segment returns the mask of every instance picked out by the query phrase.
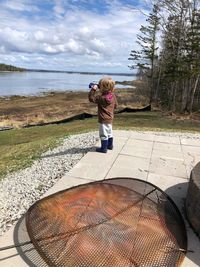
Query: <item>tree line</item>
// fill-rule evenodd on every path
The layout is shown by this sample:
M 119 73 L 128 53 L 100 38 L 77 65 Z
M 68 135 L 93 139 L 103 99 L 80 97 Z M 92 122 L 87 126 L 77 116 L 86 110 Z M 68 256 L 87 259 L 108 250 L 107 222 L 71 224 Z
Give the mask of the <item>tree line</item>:
M 16 67 L 14 66 L 1 63 L 0 66 L 0 71 L 25 71 L 25 69 Z
M 132 50 L 129 59 L 131 62 L 130 69 L 138 69 L 138 76 L 142 81 L 148 93 L 151 104 L 156 104 L 174 112 L 190 113 L 199 109 L 200 105 L 200 15 L 199 0 L 165 0 L 161 1 L 154 1 L 152 4 L 152 9 L 147 17 L 145 26 L 141 26 L 140 32 L 137 36 L 137 42 L 139 46 L 139 50 Z

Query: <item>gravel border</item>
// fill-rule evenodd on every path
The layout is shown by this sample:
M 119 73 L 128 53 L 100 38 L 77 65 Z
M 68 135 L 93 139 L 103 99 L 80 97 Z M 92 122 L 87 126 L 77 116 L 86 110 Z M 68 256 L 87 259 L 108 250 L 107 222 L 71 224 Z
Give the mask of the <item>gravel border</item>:
M 46 151 L 39 160 L 34 161 L 32 166 L 23 170 L 7 175 L 0 183 L 0 236 L 4 234 L 27 210 L 32 204 L 36 201 L 64 175 L 89 151 L 94 151 L 94 146 L 98 140 L 98 132 L 91 132 L 83 134 L 73 135 L 63 139 L 63 144 L 51 150 Z M 189 133 L 171 132 L 136 131 L 135 131 L 131 130 L 129 132 L 144 134 L 153 134 L 161 136 L 169 136 L 200 140 L 200 134 Z M 127 132 L 126 130 L 121 132 Z
M 4 234 L 27 210 L 33 203 L 37 200 L 64 175 L 89 151 L 94 150 L 94 146 L 98 140 L 98 132 L 91 132 L 89 133 L 79 134 L 70 136 L 64 139 L 62 145 L 59 146 L 42 154 L 41 159 L 34 161 L 32 166 L 22 170 L 6 176 L 0 183 L 0 236 Z

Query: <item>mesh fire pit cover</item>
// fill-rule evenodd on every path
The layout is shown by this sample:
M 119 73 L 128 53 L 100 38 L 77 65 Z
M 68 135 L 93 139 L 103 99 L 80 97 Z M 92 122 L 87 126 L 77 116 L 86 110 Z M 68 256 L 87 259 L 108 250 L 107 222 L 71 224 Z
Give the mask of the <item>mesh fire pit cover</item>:
M 49 266 L 68 267 L 149 267 L 167 267 L 180 266 L 184 258 L 187 248 L 187 240 L 185 226 L 182 218 L 178 210 L 175 205 L 167 195 L 158 188 L 151 184 L 136 179 L 124 178 L 115 178 L 82 185 L 56 193 L 37 202 L 28 210 L 26 217 L 26 223 L 28 232 L 31 240 L 39 253 Z

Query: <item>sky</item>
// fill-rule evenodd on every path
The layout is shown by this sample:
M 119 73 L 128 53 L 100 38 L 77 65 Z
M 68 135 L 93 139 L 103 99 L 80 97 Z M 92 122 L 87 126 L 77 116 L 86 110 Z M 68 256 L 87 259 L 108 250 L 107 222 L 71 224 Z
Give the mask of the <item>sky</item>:
M 31 69 L 45 69 L 50 70 L 73 71 L 120 72 L 127 73 L 131 72 L 128 66 L 131 63 L 128 58 L 132 49 L 137 49 L 136 36 L 139 32 L 141 25 L 144 25 L 147 17 L 143 14 L 149 14 L 149 6 L 146 0 L 109 0 L 24 0 L 0 0 L 0 63 L 10 64 L 16 66 Z

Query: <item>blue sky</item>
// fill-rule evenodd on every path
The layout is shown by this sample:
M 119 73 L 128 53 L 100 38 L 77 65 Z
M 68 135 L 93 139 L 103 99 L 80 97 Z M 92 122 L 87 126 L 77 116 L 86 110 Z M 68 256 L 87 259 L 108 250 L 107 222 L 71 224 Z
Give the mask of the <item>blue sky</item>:
M 130 72 L 128 66 L 129 62 L 128 59 L 131 49 L 136 49 L 136 35 L 139 31 L 141 24 L 145 24 L 146 18 L 143 13 L 148 13 L 148 0 L 135 0 L 131 1 L 127 0 L 122 1 L 118 0 L 109 1 L 107 0 L 42 0 L 0 0 L 0 63 L 10 64 L 21 67 L 38 69 L 61 70 L 88 71 L 115 72 Z

